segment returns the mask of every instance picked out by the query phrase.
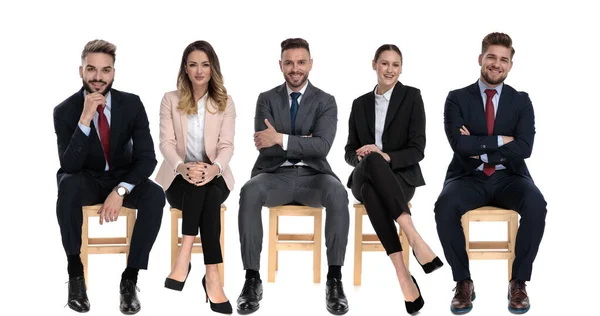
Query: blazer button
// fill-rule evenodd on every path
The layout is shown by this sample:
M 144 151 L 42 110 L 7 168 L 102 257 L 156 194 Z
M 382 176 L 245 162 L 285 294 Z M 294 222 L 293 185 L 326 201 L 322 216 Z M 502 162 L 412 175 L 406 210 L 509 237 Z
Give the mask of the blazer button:
M 486 145 L 481 145 L 481 148 L 486 148 Z

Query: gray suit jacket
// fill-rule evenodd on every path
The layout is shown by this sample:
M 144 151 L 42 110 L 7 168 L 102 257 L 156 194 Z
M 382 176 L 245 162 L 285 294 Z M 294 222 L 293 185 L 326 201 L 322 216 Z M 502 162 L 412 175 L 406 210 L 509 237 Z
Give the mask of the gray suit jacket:
M 252 177 L 264 172 L 271 172 L 275 170 L 290 158 L 302 159 L 307 165 L 323 173 L 330 174 L 337 178 L 326 159 L 335 137 L 337 126 L 337 107 L 334 97 L 315 87 L 309 82 L 300 102 L 295 125 L 295 135 L 292 135 L 291 126 L 289 97 L 287 93 L 286 84 L 274 88 L 259 95 L 257 102 L 255 117 L 255 132 L 267 129 L 263 119 L 268 119 L 277 132 L 289 135 L 287 148 L 286 152 L 278 145 L 261 149 L 252 171 Z M 312 137 L 302 137 L 310 135 Z

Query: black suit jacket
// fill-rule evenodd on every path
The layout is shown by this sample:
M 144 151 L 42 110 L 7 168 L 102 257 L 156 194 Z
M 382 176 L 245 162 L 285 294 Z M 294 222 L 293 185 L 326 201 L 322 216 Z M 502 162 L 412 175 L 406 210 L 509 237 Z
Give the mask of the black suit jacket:
M 337 128 L 337 105 L 333 96 L 315 87 L 309 82 L 300 102 L 295 124 L 295 132 L 291 131 L 290 104 L 285 83 L 268 91 L 261 93 L 257 101 L 255 117 L 255 132 L 267 129 L 263 119 L 268 119 L 277 132 L 289 135 L 288 139 L 287 150 L 283 150 L 281 146 L 277 145 L 261 149 L 252 171 L 252 177 L 264 172 L 271 172 L 278 168 L 288 159 L 300 159 L 309 166 L 323 173 L 330 174 L 339 179 L 333 172 L 326 158 L 333 143 Z
M 426 141 L 425 129 L 426 125 L 424 106 L 420 90 L 397 82 L 393 89 L 386 116 L 382 138 L 382 151 L 390 155 L 390 166 L 392 170 L 410 185 L 416 187 L 424 185 L 425 183 L 419 164 L 424 157 L 424 152 Z M 354 100 L 349 121 L 349 132 L 347 144 L 345 148 L 345 161 L 356 168 L 359 162 L 355 151 L 364 145 L 375 144 L 375 93 L 371 91 Z M 351 188 L 352 173 L 348 180 L 347 186 Z
M 469 157 L 487 154 L 490 164 L 503 164 L 509 172 L 531 178 L 524 160 L 531 155 L 535 134 L 534 113 L 531 101 L 527 93 L 517 91 L 509 85 L 504 84 L 501 93 L 494 124 L 493 135 L 488 136 L 484 105 L 477 82 L 464 88 L 452 91 L 447 96 L 444 112 L 444 122 L 445 132 L 454 154 L 451 162 L 448 168 L 445 183 L 472 173 L 483 161 Z M 497 135 L 513 136 L 515 140 L 498 148 Z M 471 135 L 467 136 L 459 134 L 461 125 L 466 126 Z
M 107 176 L 114 179 L 136 185 L 151 175 L 157 163 L 155 156 L 154 147 L 149 128 L 149 122 L 143 104 L 138 96 L 112 89 L 111 94 L 110 149 L 110 169 Z M 54 108 L 54 125 L 57 138 L 60 167 L 57 174 L 68 173 L 86 172 L 95 177 L 103 176 L 106 162 L 102 146 L 94 125 L 90 124 L 91 130 L 89 136 L 85 135 L 78 126 L 79 119 L 83 110 L 84 98 L 83 88 Z

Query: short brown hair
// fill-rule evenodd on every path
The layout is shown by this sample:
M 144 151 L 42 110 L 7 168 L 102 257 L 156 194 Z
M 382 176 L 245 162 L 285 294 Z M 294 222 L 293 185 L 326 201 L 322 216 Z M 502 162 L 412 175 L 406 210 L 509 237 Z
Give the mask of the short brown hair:
M 310 52 L 309 45 L 307 41 L 301 38 L 289 38 L 281 42 L 281 55 L 286 50 L 290 49 L 303 48 L 307 50 L 310 57 Z
M 512 40 L 508 34 L 498 32 L 494 32 L 485 36 L 482 42 L 482 54 L 485 54 L 490 45 L 499 45 L 511 49 L 511 60 L 516 52 L 512 46 Z
M 113 59 L 114 64 L 116 57 L 116 46 L 113 44 L 107 41 L 99 39 L 95 39 L 87 43 L 84 48 L 81 55 L 82 60 L 86 58 L 89 53 L 102 53 L 110 55 Z

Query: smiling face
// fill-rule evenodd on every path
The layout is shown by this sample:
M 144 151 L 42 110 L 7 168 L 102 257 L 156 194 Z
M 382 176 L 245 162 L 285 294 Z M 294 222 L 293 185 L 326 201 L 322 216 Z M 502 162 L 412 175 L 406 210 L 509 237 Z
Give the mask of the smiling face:
M 188 55 L 186 63 L 186 72 L 191 83 L 194 88 L 203 87 L 207 86 L 211 78 L 211 67 L 209 59 L 207 55 L 204 51 L 199 50 L 195 50 Z
M 308 51 L 303 48 L 292 48 L 284 51 L 279 62 L 280 68 L 289 87 L 296 92 L 300 91 L 303 86 L 307 82 L 309 73 L 312 68 L 312 60 Z
M 106 96 L 110 89 L 114 80 L 114 60 L 111 55 L 103 53 L 88 53 L 86 57 L 82 59 L 82 64 L 79 68 L 79 73 L 86 91 L 90 93 L 98 92 Z
M 399 76 L 402 71 L 402 63 L 401 56 L 395 51 L 391 50 L 387 50 L 382 52 L 377 59 L 372 62 L 373 71 L 374 69 L 377 73 L 378 89 L 381 93 L 387 91 L 395 85 L 399 78 Z
M 479 56 L 479 64 L 481 67 L 481 75 L 480 79 L 489 87 L 494 88 L 502 83 L 506 78 L 513 65 L 511 57 L 511 48 L 506 47 L 499 45 L 490 45 L 484 53 Z

